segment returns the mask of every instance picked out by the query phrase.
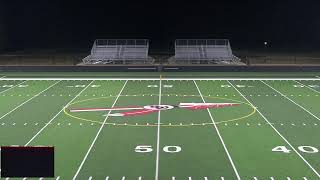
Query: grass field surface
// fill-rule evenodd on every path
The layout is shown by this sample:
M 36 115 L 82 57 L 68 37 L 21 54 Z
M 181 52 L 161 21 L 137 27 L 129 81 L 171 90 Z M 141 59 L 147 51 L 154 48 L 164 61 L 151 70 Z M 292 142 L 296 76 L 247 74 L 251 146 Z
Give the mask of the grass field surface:
M 320 80 L 315 74 L 298 77 L 271 79 L 269 75 L 265 78 L 198 78 L 187 77 L 188 79 L 159 77 L 151 79 L 101 78 L 83 78 L 75 77 L 42 79 L 34 73 L 31 77 L 9 74 L 5 74 L 0 81 L 0 145 L 40 146 L 55 146 L 55 178 L 50 179 L 135 180 L 223 180 L 246 179 L 259 180 L 313 180 L 320 179 Z M 119 110 L 84 112 L 71 112 L 70 109 L 87 108 L 143 107 L 150 105 L 169 105 L 172 109 L 132 116 L 114 116 L 114 114 L 124 112 Z M 177 108 L 180 103 L 236 103 L 240 105 L 221 108 L 209 108 L 194 110 L 183 108 Z

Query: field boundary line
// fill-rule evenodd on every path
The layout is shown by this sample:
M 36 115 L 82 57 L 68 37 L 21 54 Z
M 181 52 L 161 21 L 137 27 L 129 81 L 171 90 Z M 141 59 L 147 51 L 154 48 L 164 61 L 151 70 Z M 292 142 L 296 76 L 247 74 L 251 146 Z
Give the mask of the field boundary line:
M 267 123 L 268 124 L 269 124 L 276 133 L 288 144 L 299 157 L 303 160 L 316 175 L 320 178 L 320 175 L 311 165 L 296 149 L 297 148 L 294 148 L 288 140 L 274 127 L 272 123 L 270 123 L 268 119 L 258 110 L 260 109 L 256 109 L 257 111 L 260 115 Z M 244 98 L 247 102 L 253 106 L 254 106 L 238 89 L 229 81 L 227 82 Z
M 90 87 L 90 85 L 95 81 L 92 81 L 83 89 L 70 101 L 52 118 L 51 118 L 49 122 L 47 122 L 33 137 L 24 145 L 27 146 L 43 131 L 57 116 L 64 110 L 65 106 L 66 107 L 71 103 L 85 90 L 89 87 Z
M 24 81 L 15 85 L 14 86 L 4 90 L 0 92 L 0 94 L 1 94 L 14 88 L 28 81 L 29 80 L 24 80 Z
M 222 137 L 216 124 L 209 109 L 207 107 L 207 110 L 213 124 L 218 135 L 220 140 L 227 155 L 229 160 L 236 175 L 238 180 L 241 180 L 240 176 L 237 169 L 236 168 L 229 152 L 226 146 Z M 203 102 L 206 103 L 206 102 L 197 84 L 195 80 L 193 80 L 194 83 Z
M 73 180 L 75 180 L 82 168 L 89 154 L 95 143 L 103 128 L 111 112 L 112 111 L 108 111 L 108 112 L 105 119 L 104 120 L 98 131 L 89 148 L 78 169 L 73 178 Z M 112 107 L 114 107 L 117 101 L 125 87 L 128 81 L 129 80 L 126 80 L 122 88 L 118 94 L 115 100 L 112 105 Z
M 207 80 L 273 80 L 277 81 L 277 80 L 281 81 L 288 80 L 305 80 L 320 81 L 320 78 L 298 78 L 300 77 L 292 78 L 271 78 L 265 77 L 267 78 L 262 77 L 258 78 L 236 78 L 238 77 L 231 78 L 233 77 L 227 78 L 221 78 L 217 77 L 207 78 L 199 78 L 195 77 L 191 78 L 181 78 L 167 77 L 162 77 L 162 80 Z M 8 80 L 72 80 L 76 81 L 77 80 L 81 81 L 88 80 L 133 80 L 147 80 L 145 81 L 152 80 L 159 80 L 159 78 L 142 78 L 144 77 L 138 78 L 125 77 L 121 78 L 13 78 L 7 77 L 4 79 L 0 79 L 4 81 Z
M 60 82 L 62 81 L 57 81 L 57 82 L 51 85 L 45 89 L 33 96 L 20 104 L 13 109 L 2 116 L 1 115 L 0 120 L 2 119 L 13 112 L 17 109 L 19 108 L 33 99 L 37 97 L 41 94 L 46 91 Z
M 315 89 L 312 88 L 307 85 L 304 84 L 297 81 L 294 81 L 297 83 L 304 86 L 305 87 L 306 87 L 311 90 L 317 93 L 320 93 L 320 92 Z
M 160 131 L 161 115 L 161 110 L 159 110 L 158 113 L 158 117 L 157 122 L 158 120 L 157 131 L 157 142 L 156 159 L 156 165 L 155 180 L 158 180 L 159 170 L 159 159 L 160 153 L 158 152 L 160 152 L 159 148 L 160 144 Z M 159 100 L 158 104 L 161 105 L 162 88 L 162 78 L 160 74 L 159 83 Z
M 272 87 L 272 86 L 267 83 L 263 81 L 260 81 L 270 88 L 279 94 L 284 97 L 291 102 L 305 111 L 315 118 L 320 121 L 320 118 L 315 115 L 305 108 L 288 97 L 276 89 Z

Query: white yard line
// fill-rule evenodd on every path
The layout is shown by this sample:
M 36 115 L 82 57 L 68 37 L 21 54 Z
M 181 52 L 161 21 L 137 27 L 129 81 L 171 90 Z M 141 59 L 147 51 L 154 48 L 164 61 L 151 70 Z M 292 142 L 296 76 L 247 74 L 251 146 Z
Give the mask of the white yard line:
M 279 94 L 284 97 L 288 100 L 296 105 L 308 113 L 315 118 L 320 121 L 320 118 L 319 118 L 312 113 L 308 110 L 291 99 L 285 95 L 281 93 L 281 92 L 277 90 L 267 83 L 263 81 L 260 81 L 263 83 L 267 86 L 272 89 Z
M 28 81 L 29 80 L 26 80 L 22 82 L 18 84 L 17 84 L 12 87 L 0 92 L 0 94 L 5 93 L 3 92 L 9 91 L 9 90 L 14 88 Z
M 273 80 L 277 81 L 294 80 L 315 80 L 319 81 L 320 79 L 320 78 L 266 78 L 239 78 L 235 77 L 225 78 L 214 77 L 210 78 L 204 78 L 198 77 L 200 78 L 195 77 L 189 78 L 184 78 L 178 77 L 180 78 L 170 77 L 162 77 L 162 80 Z M 138 81 L 143 80 L 147 81 L 149 80 L 153 80 L 155 81 L 160 79 L 158 78 L 147 78 L 147 76 L 146 74 L 146 78 L 140 77 L 142 78 L 133 78 L 129 77 L 117 78 L 111 78 L 113 77 L 107 78 L 75 78 L 77 77 L 69 78 L 10 78 L 8 77 L 4 79 L 0 79 L 3 81 L 10 80 L 72 80 L 76 81 L 93 80 L 140 80 Z
M 225 151 L 232 166 L 238 180 L 240 180 L 241 179 L 239 174 L 235 166 L 233 161 L 227 148 L 222 137 L 216 124 L 209 109 L 207 108 L 208 113 L 214 126 L 217 133 L 223 146 Z M 198 91 L 203 102 L 206 103 L 204 98 L 196 82 L 197 81 L 193 81 Z
M 297 83 L 304 86 L 305 87 L 317 93 L 320 93 L 320 92 L 312 88 L 307 85 L 304 84 L 297 81 L 294 81 Z
M 42 93 L 49 89 L 55 85 L 61 81 L 59 81 L 55 83 L 50 86 L 44 90 L 32 97 L 18 106 L 13 109 L 1 117 L 0 116 L 0 120 L 14 111 L 20 107 L 28 102 L 34 98 L 38 96 Z M 23 83 L 26 81 L 22 82 Z M 1 173 L 1 168 L 0 171 Z
M 24 145 L 27 146 L 43 131 L 57 116 L 64 110 L 65 106 L 66 107 L 71 103 L 84 91 L 89 87 L 90 87 L 90 85 L 95 81 L 92 81 L 83 89 L 70 101 L 55 115 L 51 120 L 50 118 L 50 121 L 46 123 L 46 125 L 41 128 L 29 141 Z
M 13 109 L 2 116 L 1 115 L 0 120 L 13 112 L 17 109 L 19 108 L 33 99 L 37 97 L 41 94 L 57 84 L 57 83 L 61 82 L 59 81 L 51 85 L 47 88 L 37 94 L 25 101 L 19 105 L 17 106 Z
M 276 133 L 288 144 L 299 157 L 303 160 L 316 175 L 320 178 L 320 174 L 316 171 L 306 159 L 298 152 L 284 136 L 272 125 L 274 124 L 271 124 L 267 118 L 258 110 L 260 109 L 256 109 L 256 110 L 267 123 L 268 124 L 269 124 Z M 228 81 L 229 84 L 244 98 L 251 106 L 255 107 L 239 90 L 230 82 Z
M 112 111 L 109 111 L 104 120 L 91 144 L 88 150 L 79 167 L 73 178 L 73 180 L 75 180 L 77 177 L 85 162 L 95 143 L 103 128 L 111 112 Z M 117 101 L 126 85 L 128 81 L 129 80 L 126 80 L 122 88 L 118 94 L 112 106 L 113 107 L 114 107 Z
M 158 111 L 158 115 L 157 124 L 158 122 L 157 129 L 157 143 L 156 160 L 156 165 L 155 180 L 158 180 L 159 176 L 158 177 L 159 173 L 159 156 L 160 152 L 159 154 L 160 138 L 160 131 L 161 115 L 161 110 Z M 159 86 L 159 100 L 158 104 L 161 105 L 161 101 L 162 87 L 162 78 L 160 75 Z

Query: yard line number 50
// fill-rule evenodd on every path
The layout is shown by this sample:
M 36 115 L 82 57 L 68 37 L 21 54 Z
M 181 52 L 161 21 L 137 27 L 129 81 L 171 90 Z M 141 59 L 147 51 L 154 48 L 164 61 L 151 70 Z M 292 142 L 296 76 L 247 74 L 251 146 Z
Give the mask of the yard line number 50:
M 149 153 L 153 151 L 153 149 L 151 145 L 139 145 L 135 147 L 135 152 L 140 153 Z M 182 148 L 179 146 L 164 146 L 163 149 L 164 152 L 169 153 L 176 153 L 181 152 Z

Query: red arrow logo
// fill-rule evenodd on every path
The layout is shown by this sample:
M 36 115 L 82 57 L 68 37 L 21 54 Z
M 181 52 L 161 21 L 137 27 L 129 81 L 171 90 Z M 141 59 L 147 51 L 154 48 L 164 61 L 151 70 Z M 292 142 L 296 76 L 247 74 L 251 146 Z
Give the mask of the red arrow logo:
M 73 112 L 88 112 L 109 111 L 126 111 L 117 113 L 109 114 L 109 116 L 135 116 L 144 115 L 164 110 L 169 110 L 175 108 L 182 108 L 191 110 L 195 110 L 211 108 L 222 108 L 232 106 L 236 106 L 241 105 L 238 103 L 181 103 L 178 105 L 157 105 L 137 106 L 120 107 L 108 108 L 85 108 L 71 109 L 68 111 Z

